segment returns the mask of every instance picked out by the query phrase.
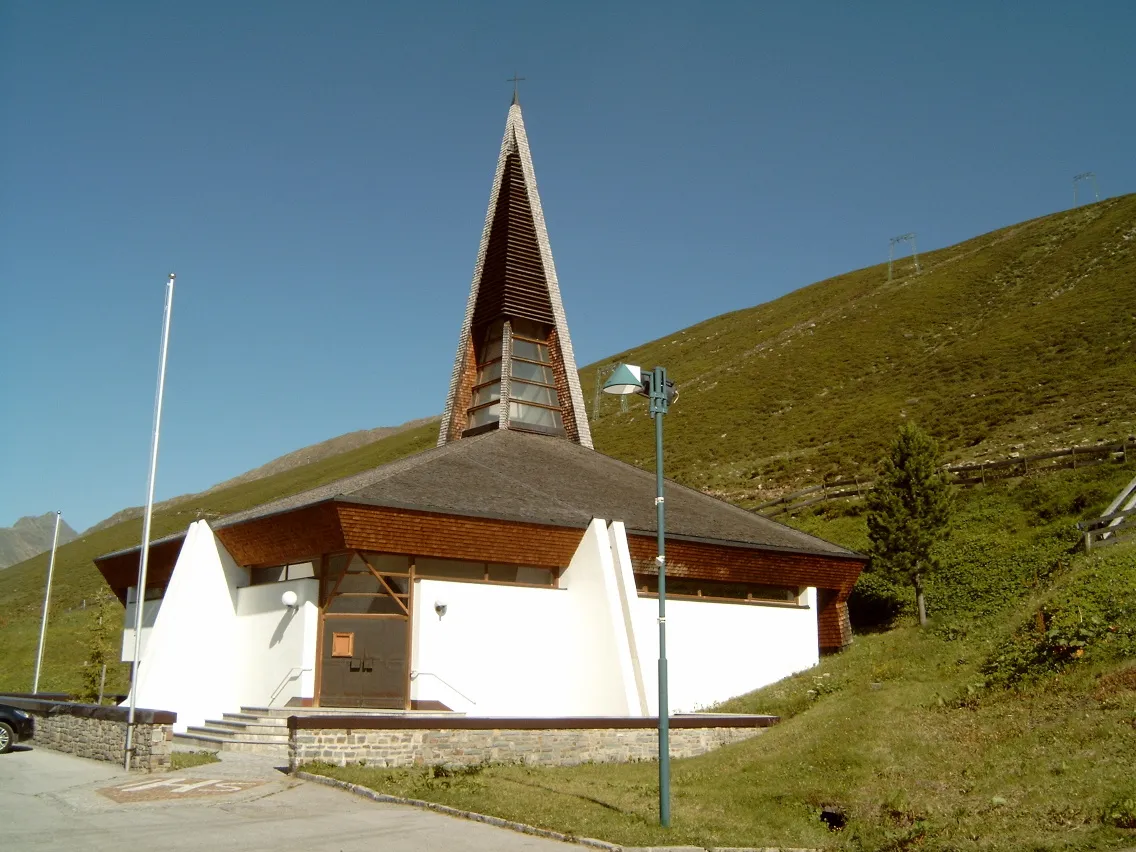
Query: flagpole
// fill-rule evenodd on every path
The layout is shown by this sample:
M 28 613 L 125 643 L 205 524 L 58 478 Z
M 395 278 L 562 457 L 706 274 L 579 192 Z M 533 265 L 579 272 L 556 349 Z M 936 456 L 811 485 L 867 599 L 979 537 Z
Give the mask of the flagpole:
M 144 515 L 142 543 L 138 579 L 135 592 L 134 651 L 131 673 L 128 720 L 124 753 L 124 768 L 129 772 L 133 752 L 138 676 L 140 665 L 142 631 L 149 549 L 159 441 L 159 436 L 175 278 L 175 274 L 171 273 L 167 281 L 158 380 L 155 402 L 147 498 Z
M 38 694 L 44 649 L 46 629 L 49 611 L 49 606 L 61 517 L 61 511 L 57 511 L 55 520 L 53 541 L 46 586 L 38 645 L 37 656 L 32 689 L 33 694 Z

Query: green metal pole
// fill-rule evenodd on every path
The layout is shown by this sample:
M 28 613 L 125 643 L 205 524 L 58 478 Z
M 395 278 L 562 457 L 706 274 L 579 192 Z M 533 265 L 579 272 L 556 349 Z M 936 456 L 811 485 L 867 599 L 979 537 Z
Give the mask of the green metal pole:
M 658 672 L 659 697 L 658 734 L 659 769 L 659 801 L 660 823 L 662 827 L 670 827 L 670 770 L 668 680 L 666 649 L 666 619 L 665 615 L 666 591 L 665 534 L 664 478 L 663 459 L 663 416 L 667 413 L 666 373 L 664 368 L 656 367 L 653 373 L 650 391 L 651 411 L 655 421 L 656 455 L 657 563 L 658 570 L 659 626 L 659 649 Z

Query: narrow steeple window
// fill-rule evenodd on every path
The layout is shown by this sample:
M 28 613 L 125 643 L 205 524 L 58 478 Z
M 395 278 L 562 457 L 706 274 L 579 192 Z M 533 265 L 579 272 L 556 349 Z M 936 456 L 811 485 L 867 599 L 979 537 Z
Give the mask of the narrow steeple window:
M 468 416 L 469 428 L 476 428 L 499 420 L 499 402 L 501 393 L 502 357 L 502 336 L 503 322 L 497 321 L 489 325 L 482 334 L 480 343 L 475 348 L 478 363 Z
M 521 427 L 530 426 L 539 430 L 563 434 L 563 426 L 559 396 L 556 388 L 548 341 L 550 330 L 547 326 L 518 318 L 512 322 L 512 350 L 509 362 L 510 388 L 509 422 L 513 426 Z

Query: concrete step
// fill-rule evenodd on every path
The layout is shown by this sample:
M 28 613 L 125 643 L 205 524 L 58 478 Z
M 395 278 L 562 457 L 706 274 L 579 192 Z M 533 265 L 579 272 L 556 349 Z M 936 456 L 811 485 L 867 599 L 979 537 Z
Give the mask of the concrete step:
M 208 727 L 240 733 L 273 735 L 277 734 L 287 736 L 288 732 L 286 720 L 282 719 L 259 719 L 252 721 L 214 720 L 210 719 L 203 723 Z
M 262 718 L 260 715 L 240 712 L 226 712 L 222 714 L 222 721 L 246 722 L 256 722 Z
M 288 747 L 287 742 L 259 742 L 235 741 L 222 737 L 201 733 L 174 734 L 173 743 L 178 746 L 210 751 L 243 752 L 281 758 L 288 758 Z
M 222 714 L 227 718 L 259 717 L 262 721 L 270 719 L 282 719 L 286 725 L 286 719 L 291 716 L 349 715 L 368 716 L 388 716 L 433 718 L 442 717 L 465 716 L 464 712 L 447 711 L 384 709 L 349 707 L 242 707 L 240 714 Z
M 193 747 L 210 751 L 220 751 L 227 742 L 227 739 L 206 735 L 193 735 L 186 733 L 175 733 L 172 738 L 173 743 L 176 745 Z
M 223 747 L 222 751 L 248 753 L 287 759 L 289 754 L 288 744 L 255 743 L 239 742 L 229 742 Z
M 226 728 L 214 727 L 208 722 L 203 726 L 188 726 L 186 735 L 210 737 L 229 742 L 265 743 L 272 744 L 288 744 L 288 733 L 275 730 L 269 733 L 237 731 Z

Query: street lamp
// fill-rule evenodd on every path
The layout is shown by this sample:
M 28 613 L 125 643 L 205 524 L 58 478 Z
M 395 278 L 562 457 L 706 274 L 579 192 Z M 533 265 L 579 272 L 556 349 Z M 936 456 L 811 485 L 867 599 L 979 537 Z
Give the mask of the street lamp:
M 657 567 L 658 571 L 659 631 L 658 687 L 659 693 L 658 728 L 659 776 L 659 802 L 660 824 L 664 827 L 670 826 L 670 769 L 668 684 L 667 675 L 665 606 L 666 598 L 664 485 L 663 464 L 663 418 L 676 395 L 674 384 L 667 380 L 665 368 L 657 367 L 652 371 L 644 372 L 636 365 L 620 364 L 604 384 L 603 392 L 622 395 L 636 393 L 648 398 L 650 402 L 650 413 L 655 422 L 656 456 Z

